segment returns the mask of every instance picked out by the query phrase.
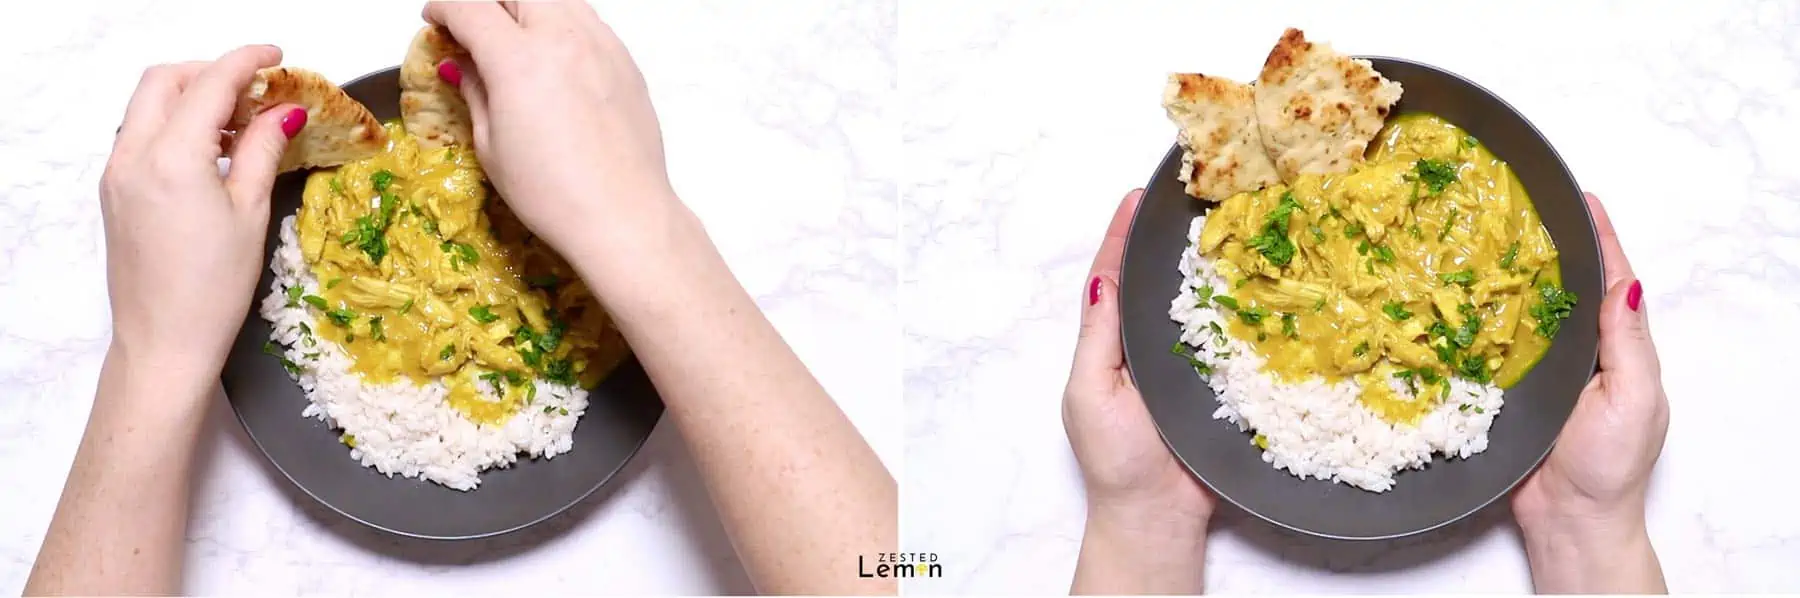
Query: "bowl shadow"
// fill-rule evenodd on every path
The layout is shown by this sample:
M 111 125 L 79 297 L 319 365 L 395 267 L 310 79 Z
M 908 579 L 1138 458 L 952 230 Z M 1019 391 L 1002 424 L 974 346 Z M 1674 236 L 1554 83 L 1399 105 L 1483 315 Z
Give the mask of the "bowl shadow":
M 549 519 L 535 525 L 499 535 L 459 540 L 440 540 L 399 535 L 368 526 L 338 514 L 304 493 L 259 452 L 241 425 L 237 425 L 221 391 L 207 417 L 206 434 L 215 439 L 216 449 L 201 451 L 196 460 L 196 471 L 206 472 L 222 450 L 241 450 L 283 497 L 313 523 L 330 534 L 372 554 L 422 566 L 466 566 L 500 562 L 541 549 L 579 530 L 614 501 L 621 491 L 660 476 L 667 491 L 657 496 L 674 508 L 673 514 L 660 516 L 683 522 L 677 525 L 693 544 L 704 547 L 704 569 L 709 586 L 722 595 L 746 595 L 755 591 L 709 499 L 700 472 L 672 424 L 661 424 L 649 437 L 641 451 L 594 494 Z M 211 476 L 197 477 L 194 495 L 202 495 L 212 481 Z

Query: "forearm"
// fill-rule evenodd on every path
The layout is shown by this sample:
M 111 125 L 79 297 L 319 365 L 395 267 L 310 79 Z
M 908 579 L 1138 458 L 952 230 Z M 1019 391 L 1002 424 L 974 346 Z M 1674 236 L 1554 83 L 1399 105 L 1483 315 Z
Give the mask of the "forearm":
M 694 217 L 677 205 L 663 222 L 643 229 L 655 232 L 631 240 L 635 256 L 603 265 L 605 276 L 593 276 L 597 268 L 577 264 L 608 306 L 658 390 L 695 457 L 735 548 L 760 592 L 770 593 L 893 593 L 896 587 L 892 579 L 858 578 L 857 556 L 897 550 L 896 491 L 894 481 L 857 431 L 741 288 Z
M 165 362 L 152 364 L 150 356 L 134 359 L 115 346 L 105 360 L 88 424 L 54 517 L 24 591 L 27 595 L 64 594 L 179 593 L 192 457 L 215 375 Z
M 1203 589 L 1207 520 L 1196 518 L 1177 508 L 1163 508 L 1153 505 L 1123 506 L 1089 504 L 1088 516 L 1070 594 L 1093 595 L 1176 594 L 1200 594 Z
M 1541 594 L 1603 593 L 1608 594 L 1657 594 L 1668 593 L 1658 560 L 1643 523 L 1643 518 L 1639 516 L 1618 521 L 1585 520 L 1577 522 L 1544 520 L 1520 522 L 1534 587 Z

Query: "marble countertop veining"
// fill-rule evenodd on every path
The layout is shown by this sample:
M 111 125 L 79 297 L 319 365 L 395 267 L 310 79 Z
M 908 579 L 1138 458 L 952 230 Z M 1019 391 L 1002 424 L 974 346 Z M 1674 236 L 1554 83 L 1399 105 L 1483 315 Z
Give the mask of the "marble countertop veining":
M 672 178 L 686 201 L 702 217 L 735 273 L 897 476 L 901 455 L 900 410 L 896 242 L 897 110 L 887 101 L 895 88 L 894 1 L 837 0 L 767 3 L 686 0 L 671 2 L 601 1 L 596 6 L 626 41 L 645 72 L 664 127 Z M 420 3 L 327 1 L 307 3 L 125 0 L 36 4 L 0 22 L 0 204 L 0 398 L 0 466 L 13 481 L 0 499 L 0 594 L 21 591 L 81 435 L 109 331 L 102 238 L 95 191 L 118 119 L 143 67 L 159 62 L 212 58 L 242 43 L 274 43 L 285 49 L 286 63 L 317 70 L 340 82 L 397 63 L 418 26 Z M 208 422 L 188 544 L 187 591 L 204 594 L 290 593 L 671 593 L 704 594 L 750 592 L 688 454 L 667 421 L 609 489 L 552 522 L 495 540 L 445 544 L 405 541 L 369 530 L 322 509 L 278 476 L 247 440 L 220 396 Z
M 900 192 L 906 411 L 905 550 L 937 552 L 947 571 L 944 579 L 911 581 L 908 592 L 1009 594 L 1066 592 L 1081 537 L 1084 507 L 1078 473 L 1060 423 L 1059 400 L 1075 338 L 1086 269 L 1118 198 L 1145 181 L 1174 138 L 1158 101 L 1167 72 L 1192 70 L 1249 80 L 1284 27 L 1296 26 L 1346 52 L 1408 57 L 1459 72 L 1505 97 L 1553 141 L 1582 184 L 1605 200 L 1643 284 L 1674 417 L 1651 495 L 1650 528 L 1672 589 L 1679 591 L 1796 591 L 1800 578 L 1800 511 L 1792 506 L 1790 426 L 1800 415 L 1791 380 L 1793 339 L 1800 322 L 1800 131 L 1800 5 L 1785 1 L 1448 3 L 1136 2 L 903 0 L 900 45 L 906 176 Z M 1391 542 L 1336 546 L 1288 534 L 1229 509 L 1215 521 L 1206 573 L 1209 591 L 1335 593 L 1527 591 L 1530 583 L 1517 534 L 1503 505 L 1439 533 Z

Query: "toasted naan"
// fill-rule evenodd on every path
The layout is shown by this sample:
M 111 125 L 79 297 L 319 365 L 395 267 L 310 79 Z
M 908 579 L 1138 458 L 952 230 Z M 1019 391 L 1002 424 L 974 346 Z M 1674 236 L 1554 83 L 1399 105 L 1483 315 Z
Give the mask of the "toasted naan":
M 1379 75 L 1368 61 L 1355 59 L 1335 52 L 1326 44 L 1308 42 L 1301 30 L 1287 29 L 1267 58 L 1254 88 L 1257 117 L 1261 127 L 1263 142 L 1282 180 L 1292 181 L 1301 174 L 1326 174 L 1344 171 L 1363 158 L 1365 150 L 1402 94 L 1402 86 Z
M 1179 177 L 1189 195 L 1218 202 L 1240 192 L 1255 191 L 1281 180 L 1265 149 L 1257 122 L 1252 86 L 1228 79 L 1197 74 L 1172 74 L 1166 87 L 1163 102 L 1168 117 L 1179 126 L 1179 142 L 1183 150 L 1182 166 Z
M 453 40 L 448 31 L 436 26 L 426 26 L 415 37 L 401 66 L 400 84 L 402 91 L 400 102 L 401 118 L 406 131 L 416 137 L 422 148 L 431 149 L 454 145 L 473 145 L 473 130 L 469 109 L 459 90 L 439 77 L 438 65 L 446 59 L 453 59 L 465 67 L 470 64 L 468 52 Z
M 278 105 L 289 103 L 302 105 L 308 111 L 306 126 L 289 143 L 278 168 L 279 173 L 306 168 L 334 166 L 373 155 L 385 147 L 387 136 L 380 123 L 367 108 L 319 73 L 298 68 L 277 66 L 259 70 L 237 103 L 227 129 L 240 132 L 259 114 Z

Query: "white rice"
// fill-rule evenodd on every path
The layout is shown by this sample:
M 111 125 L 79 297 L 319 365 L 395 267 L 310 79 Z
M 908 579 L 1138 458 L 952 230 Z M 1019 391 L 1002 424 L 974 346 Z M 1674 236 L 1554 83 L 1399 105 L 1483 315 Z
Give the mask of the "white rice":
M 511 466 L 521 456 L 548 458 L 571 450 L 573 430 L 587 405 L 587 390 L 535 379 L 536 399 L 499 426 L 473 423 L 446 402 L 446 385 L 436 381 L 422 386 L 404 380 L 382 385 L 365 383 L 351 368 L 351 360 L 339 346 L 321 336 L 304 334 L 302 324 L 316 330 L 318 325 L 307 303 L 290 308 L 285 290 L 298 284 L 307 294 L 318 294 L 318 281 L 302 259 L 293 215 L 284 219 L 272 266 L 275 276 L 271 291 L 261 304 L 261 315 L 272 324 L 271 339 L 300 370 L 296 378 L 310 404 L 299 415 L 317 418 L 354 439 L 349 457 L 386 475 L 428 480 L 458 490 L 471 490 L 479 486 L 479 473 L 490 468 Z
M 1179 295 L 1171 303 L 1170 316 L 1184 327 L 1181 339 L 1214 373 L 1206 377 L 1220 404 L 1213 418 L 1230 420 L 1242 430 L 1262 435 L 1266 442 L 1262 460 L 1299 477 L 1335 481 L 1378 493 L 1392 489 L 1398 471 L 1423 468 L 1438 454 L 1465 459 L 1488 448 L 1487 432 L 1502 406 L 1502 391 L 1497 387 L 1453 378 L 1451 395 L 1414 425 L 1388 423 L 1357 400 L 1361 386 L 1351 379 L 1329 385 L 1320 377 L 1294 384 L 1281 383 L 1261 370 L 1264 361 L 1246 342 L 1212 332 L 1209 322 L 1224 329 L 1232 315 L 1211 305 L 1197 306 L 1197 288 L 1229 289 L 1228 283 L 1216 273 L 1212 261 L 1198 254 L 1197 241 L 1204 225 L 1205 216 L 1192 220 L 1187 247 L 1180 262 L 1183 279 Z M 1403 395 L 1411 394 L 1395 380 L 1394 387 Z

